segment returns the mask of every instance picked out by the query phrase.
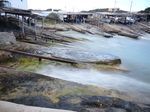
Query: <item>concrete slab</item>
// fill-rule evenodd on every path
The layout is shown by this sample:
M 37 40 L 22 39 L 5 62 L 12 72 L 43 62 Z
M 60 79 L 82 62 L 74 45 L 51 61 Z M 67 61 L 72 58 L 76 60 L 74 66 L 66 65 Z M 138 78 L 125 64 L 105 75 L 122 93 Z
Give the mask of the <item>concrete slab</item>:
M 27 106 L 19 104 L 17 104 L 9 102 L 4 101 L 0 101 L 0 112 L 74 112 L 76 111 L 62 110 L 57 109 L 43 108 L 39 107 Z

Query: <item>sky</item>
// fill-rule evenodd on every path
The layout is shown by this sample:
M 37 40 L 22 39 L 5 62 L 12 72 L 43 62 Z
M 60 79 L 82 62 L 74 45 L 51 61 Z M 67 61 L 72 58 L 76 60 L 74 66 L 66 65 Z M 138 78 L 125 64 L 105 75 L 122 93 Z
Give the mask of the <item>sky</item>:
M 89 10 L 99 8 L 115 8 L 113 7 L 120 8 L 122 10 L 130 11 L 131 3 L 132 5 L 131 11 L 133 12 L 134 11 L 138 11 L 143 10 L 148 7 L 150 7 L 150 0 L 27 0 L 28 4 L 28 9 L 39 9 L 43 10 L 51 8 L 54 9 L 60 9 L 70 12 L 78 12 L 84 10 Z

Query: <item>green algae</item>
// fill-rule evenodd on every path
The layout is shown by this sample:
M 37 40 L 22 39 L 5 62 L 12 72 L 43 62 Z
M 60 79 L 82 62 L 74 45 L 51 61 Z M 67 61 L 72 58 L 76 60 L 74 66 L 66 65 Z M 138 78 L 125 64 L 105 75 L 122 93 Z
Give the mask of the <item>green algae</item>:
M 37 61 L 39 60 L 35 60 L 28 58 L 21 58 L 17 59 L 20 61 L 20 66 L 17 68 L 22 69 L 28 71 L 35 71 L 41 64 L 42 66 L 42 62 Z
M 72 94 L 83 95 L 97 95 L 97 93 L 90 91 L 87 89 L 80 87 L 79 87 L 72 89 L 68 89 L 63 91 L 57 95 L 57 97 L 65 95 L 66 95 L 70 94 L 68 95 Z
M 36 59 L 28 58 L 16 58 L 15 60 L 4 64 L 6 66 L 15 68 L 24 70 L 29 71 L 35 71 L 38 67 L 39 69 L 39 66 L 43 65 L 45 62 L 45 60 L 44 60 L 41 62 Z
M 77 89 L 70 89 L 62 91 L 59 95 L 58 93 L 58 96 L 61 96 L 69 94 L 82 94 L 81 91 L 80 91 Z
M 58 98 L 54 98 L 50 100 L 54 103 L 57 103 L 61 100 Z
M 79 68 L 89 69 L 93 69 L 107 72 L 111 72 L 120 73 L 125 72 L 129 72 L 129 69 L 126 67 L 119 65 L 110 65 L 104 64 L 90 63 L 80 63 L 72 65 L 72 66 Z
M 49 65 L 60 66 L 67 66 L 65 63 L 54 61 L 43 59 L 41 60 L 43 61 L 40 61 L 36 58 L 16 58 L 16 59 L 10 62 L 5 63 L 4 66 L 15 68 L 27 71 L 36 72 L 38 70 L 42 67 Z

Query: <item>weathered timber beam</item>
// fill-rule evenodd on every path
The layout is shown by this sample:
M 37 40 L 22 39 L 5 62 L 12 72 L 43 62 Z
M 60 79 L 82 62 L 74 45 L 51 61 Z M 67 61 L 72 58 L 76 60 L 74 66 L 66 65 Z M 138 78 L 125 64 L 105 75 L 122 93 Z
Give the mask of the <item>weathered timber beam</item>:
M 29 53 L 20 51 L 13 50 L 7 49 L 0 49 L 0 50 L 9 52 L 14 53 L 25 55 L 33 57 L 39 58 L 39 61 L 41 61 L 41 59 L 46 59 L 51 60 L 58 61 L 66 63 L 77 64 L 77 62 L 72 60 L 58 59 L 59 58 L 49 57 L 43 56 Z

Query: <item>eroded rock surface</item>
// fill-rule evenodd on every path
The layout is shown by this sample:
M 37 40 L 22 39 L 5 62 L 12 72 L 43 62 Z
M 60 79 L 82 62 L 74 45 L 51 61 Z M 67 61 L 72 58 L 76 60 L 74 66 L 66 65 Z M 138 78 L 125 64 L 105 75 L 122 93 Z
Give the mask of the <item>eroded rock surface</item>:
M 104 64 L 114 65 L 115 64 L 121 64 L 121 59 L 118 57 L 110 54 L 98 52 L 94 52 L 88 51 L 77 50 L 66 48 L 57 48 L 51 47 L 50 49 L 42 47 L 44 48 L 40 50 L 43 51 L 44 53 L 44 51 L 51 54 L 51 56 L 59 58 L 67 59 L 72 60 L 79 62 L 88 63 Z
M 136 94 L 132 94 L 119 91 L 115 90 L 102 88 L 88 85 L 84 85 L 80 84 L 49 77 L 34 73 L 13 69 L 4 68 L 0 67 L 0 100 L 7 101 L 33 106 L 52 108 L 62 109 L 73 110 L 84 112 L 103 111 L 117 112 L 136 111 L 149 112 L 150 110 L 150 102 L 149 97 L 144 96 L 140 96 Z M 135 103 L 137 102 L 144 102 L 142 103 Z M 135 102 L 130 102 L 132 101 L 137 101 Z M 149 103 L 147 104 L 142 104 L 144 103 Z

